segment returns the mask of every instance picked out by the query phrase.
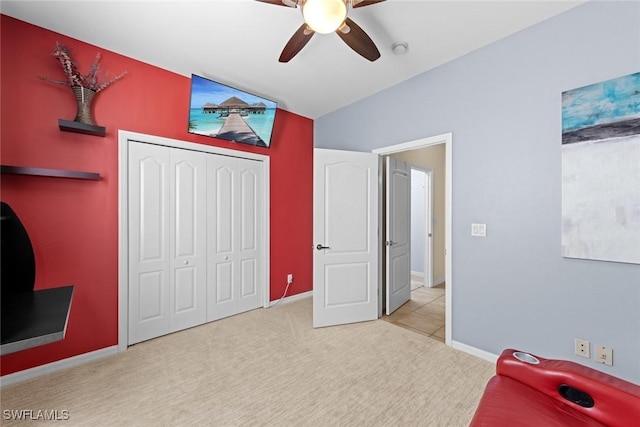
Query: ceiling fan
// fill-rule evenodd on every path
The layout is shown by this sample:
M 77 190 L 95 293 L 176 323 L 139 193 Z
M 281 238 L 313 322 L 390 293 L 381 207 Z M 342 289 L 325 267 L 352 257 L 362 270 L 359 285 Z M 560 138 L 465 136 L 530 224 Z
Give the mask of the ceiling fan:
M 302 25 L 293 35 L 284 48 L 278 62 L 288 62 L 301 51 L 315 33 L 327 34 L 334 32 L 353 50 L 370 61 L 375 61 L 380 57 L 380 53 L 371 38 L 354 22 L 347 15 L 350 8 L 357 8 L 382 2 L 386 0 L 255 0 L 265 3 L 293 8 L 300 6 L 304 21 Z

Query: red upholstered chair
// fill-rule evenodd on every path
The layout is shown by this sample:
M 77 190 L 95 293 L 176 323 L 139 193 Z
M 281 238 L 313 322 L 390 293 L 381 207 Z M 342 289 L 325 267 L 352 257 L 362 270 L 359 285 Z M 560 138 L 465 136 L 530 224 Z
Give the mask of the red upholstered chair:
M 640 426 L 640 386 L 570 361 L 547 359 L 511 349 L 502 351 L 496 366 L 496 375 L 489 380 L 470 426 L 549 427 L 594 426 L 629 427 Z

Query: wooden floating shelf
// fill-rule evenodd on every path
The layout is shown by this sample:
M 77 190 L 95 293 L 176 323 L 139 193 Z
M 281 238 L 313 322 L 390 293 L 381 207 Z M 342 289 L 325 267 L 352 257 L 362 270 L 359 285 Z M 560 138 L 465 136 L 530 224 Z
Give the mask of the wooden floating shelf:
M 51 177 L 79 179 L 92 180 L 100 180 L 101 178 L 99 173 L 86 172 L 52 169 L 29 167 L 12 166 L 6 165 L 0 165 L 0 172 L 3 174 L 27 175 Z
M 58 121 L 60 130 L 63 131 L 71 132 L 104 137 L 106 134 L 106 128 L 101 126 L 87 124 L 79 122 L 60 119 Z

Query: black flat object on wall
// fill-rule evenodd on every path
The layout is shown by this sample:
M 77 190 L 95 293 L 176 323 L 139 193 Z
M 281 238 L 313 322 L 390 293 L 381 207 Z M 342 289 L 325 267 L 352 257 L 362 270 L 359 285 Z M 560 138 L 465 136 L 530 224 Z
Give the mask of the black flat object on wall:
M 2 296 L 10 294 L 33 291 L 35 282 L 35 259 L 32 245 L 26 230 L 18 217 L 11 207 L 6 202 L 0 202 L 0 278 Z

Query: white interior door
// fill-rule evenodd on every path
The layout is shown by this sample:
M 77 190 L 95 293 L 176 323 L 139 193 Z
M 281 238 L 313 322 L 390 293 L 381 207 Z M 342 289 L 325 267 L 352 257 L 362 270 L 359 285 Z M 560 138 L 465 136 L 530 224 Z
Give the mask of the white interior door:
M 426 201 L 425 206 L 426 235 L 425 246 L 425 259 L 424 263 L 425 267 L 424 282 L 424 286 L 429 287 L 433 287 L 433 172 L 430 168 L 425 174 L 426 179 L 425 184 L 425 189 L 426 193 L 425 198 Z
M 410 168 L 407 163 L 391 157 L 386 157 L 386 249 L 385 253 L 386 271 L 386 312 L 388 316 L 409 300 L 411 296 L 410 234 L 410 193 L 411 189 Z
M 258 161 L 213 155 L 208 158 L 208 224 L 208 251 L 207 320 L 212 321 L 257 308 L 262 305 L 262 285 L 261 281 L 264 276 L 264 257 L 261 238 L 263 234 L 261 217 L 264 210 L 264 198 L 260 190 L 262 181 L 262 165 Z
M 318 327 L 372 320 L 378 318 L 379 236 L 378 232 L 379 202 L 378 198 L 379 186 L 378 182 L 379 158 L 376 154 L 318 149 L 314 151 L 314 243 L 313 326 Z

